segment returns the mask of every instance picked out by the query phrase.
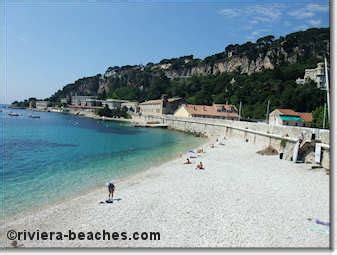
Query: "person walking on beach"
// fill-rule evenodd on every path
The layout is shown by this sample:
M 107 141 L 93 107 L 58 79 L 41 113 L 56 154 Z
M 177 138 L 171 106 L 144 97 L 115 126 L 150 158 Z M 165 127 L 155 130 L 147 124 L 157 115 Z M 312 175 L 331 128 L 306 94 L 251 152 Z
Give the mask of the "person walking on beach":
M 108 182 L 107 184 L 109 195 L 109 199 L 107 200 L 112 201 L 113 201 L 113 195 L 115 190 L 115 186 L 112 181 Z M 111 195 L 111 200 L 110 198 Z

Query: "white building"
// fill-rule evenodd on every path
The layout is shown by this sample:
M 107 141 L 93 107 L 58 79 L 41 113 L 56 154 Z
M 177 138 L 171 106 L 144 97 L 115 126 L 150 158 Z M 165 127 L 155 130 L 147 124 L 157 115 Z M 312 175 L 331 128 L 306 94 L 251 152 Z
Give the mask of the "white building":
M 325 89 L 326 84 L 325 83 L 325 73 L 324 64 L 325 63 L 322 62 L 318 63 L 316 68 L 312 69 L 305 69 L 305 71 L 304 78 L 300 78 L 296 79 L 296 83 L 299 84 L 303 84 L 311 80 L 315 82 L 316 83 L 318 88 Z
M 50 101 L 36 101 L 35 105 L 36 109 L 41 110 L 47 110 L 49 102 Z
M 71 104 L 74 106 L 85 106 L 86 104 L 86 100 L 90 99 L 94 99 L 96 97 L 90 96 L 79 96 L 75 95 L 77 96 L 72 96 L 71 99 Z
M 108 108 L 112 110 L 114 109 L 121 108 L 122 103 L 126 103 L 130 101 L 127 100 L 113 99 L 106 99 L 108 100 L 103 100 L 102 103 L 103 106 L 108 106 Z
M 140 110 L 140 112 L 144 115 L 156 115 L 169 114 L 173 114 L 183 102 L 183 98 L 167 98 L 167 96 L 163 95 L 161 99 L 153 100 L 146 101 L 139 104 Z
M 299 126 L 310 127 L 313 119 L 312 114 L 312 113 L 301 112 L 297 112 L 291 109 L 276 109 L 270 113 L 269 116 L 269 125 L 278 126 L 285 126 L 283 125 L 292 126 Z
M 174 116 L 176 117 L 191 118 L 195 117 L 204 118 L 216 118 L 234 120 L 239 120 L 238 110 L 237 109 L 234 105 L 218 104 L 214 104 L 211 106 L 205 105 L 201 105 L 183 104 L 175 111 Z

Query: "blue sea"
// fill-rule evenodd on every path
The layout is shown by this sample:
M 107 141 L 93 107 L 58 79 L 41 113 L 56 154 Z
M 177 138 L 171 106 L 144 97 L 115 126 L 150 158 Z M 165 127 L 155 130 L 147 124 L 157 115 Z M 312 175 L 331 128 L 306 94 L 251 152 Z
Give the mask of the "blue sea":
M 4 109 L 0 112 L 1 124 L 1 148 L 0 155 L 1 191 L 0 196 L 2 212 L 0 218 L 6 218 L 13 215 L 26 212 L 67 199 L 100 186 L 104 186 L 107 181 L 119 179 L 145 170 L 152 166 L 157 165 L 191 149 L 203 143 L 204 139 L 187 134 L 163 129 L 136 128 L 124 123 L 95 120 L 83 117 L 59 113 L 37 112 L 33 113 L 40 115 L 39 119 L 29 118 L 30 110 L 23 110 Z M 17 112 L 21 116 L 13 117 L 9 116 L 8 112 Z

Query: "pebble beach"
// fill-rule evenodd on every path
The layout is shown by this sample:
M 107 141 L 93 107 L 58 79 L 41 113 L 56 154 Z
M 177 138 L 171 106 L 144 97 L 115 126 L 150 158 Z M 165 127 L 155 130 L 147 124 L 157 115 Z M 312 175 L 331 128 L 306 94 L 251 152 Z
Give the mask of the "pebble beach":
M 12 247 L 11 241 L 5 238 L 8 230 L 12 229 L 18 231 L 60 231 L 65 233 L 69 230 L 86 232 L 91 231 L 132 232 L 160 232 L 160 240 L 73 240 L 18 241 L 18 246 L 29 247 L 168 247 L 184 248 L 207 247 L 242 248 L 290 248 L 329 247 L 329 227 L 318 224 L 314 220 L 329 222 L 329 177 L 323 169 L 311 169 L 305 164 L 295 164 L 291 161 L 281 160 L 276 156 L 263 156 L 255 153 L 264 146 L 245 143 L 242 139 L 225 140 L 224 145 L 216 144 L 212 149 L 209 142 L 203 146 L 204 152 L 196 158 L 191 158 L 192 164 L 184 164 L 185 155 L 141 173 L 116 181 L 115 203 L 103 203 L 108 196 L 105 183 L 99 188 L 69 200 L 38 210 L 33 214 L 12 218 L 0 226 L 1 238 L 1 246 Z M 201 161 L 206 170 L 195 170 L 196 165 Z

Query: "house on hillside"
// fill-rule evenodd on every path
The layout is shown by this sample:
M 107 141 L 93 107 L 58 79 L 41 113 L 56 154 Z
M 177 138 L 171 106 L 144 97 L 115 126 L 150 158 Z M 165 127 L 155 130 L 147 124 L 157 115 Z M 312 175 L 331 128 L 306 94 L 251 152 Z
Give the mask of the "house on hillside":
M 325 74 L 324 64 L 325 63 L 321 62 L 319 63 L 318 63 L 316 68 L 310 69 L 305 69 L 305 71 L 304 78 L 300 78 L 296 79 L 296 83 L 299 84 L 303 84 L 311 80 L 315 82 L 318 88 L 322 89 L 326 89 L 326 85 L 325 80 L 326 79 Z
M 141 114 L 146 115 L 156 115 L 169 114 L 173 114 L 184 101 L 182 98 L 169 98 L 165 95 L 163 95 L 161 99 L 153 100 L 146 101 L 139 104 Z
M 216 118 L 234 120 L 239 120 L 239 116 L 237 108 L 233 105 L 219 104 L 214 104 L 211 106 L 204 105 L 200 105 L 184 104 L 174 113 L 174 116 L 178 117 L 189 118 L 195 117 L 208 118 Z
M 312 113 L 302 112 L 297 112 L 291 109 L 276 109 L 270 113 L 269 116 L 269 124 L 279 126 L 284 125 L 295 126 L 310 127 L 312 123 L 313 117 L 312 118 Z

